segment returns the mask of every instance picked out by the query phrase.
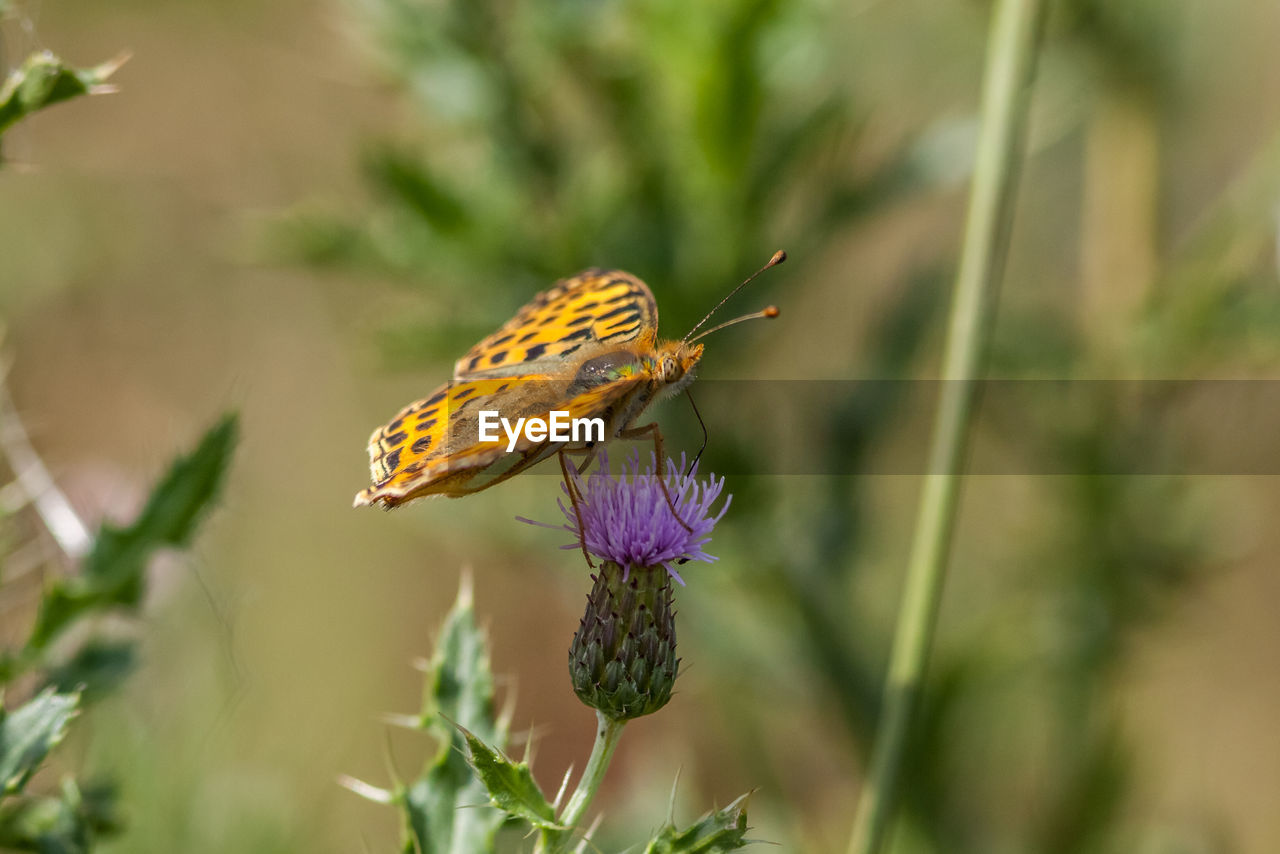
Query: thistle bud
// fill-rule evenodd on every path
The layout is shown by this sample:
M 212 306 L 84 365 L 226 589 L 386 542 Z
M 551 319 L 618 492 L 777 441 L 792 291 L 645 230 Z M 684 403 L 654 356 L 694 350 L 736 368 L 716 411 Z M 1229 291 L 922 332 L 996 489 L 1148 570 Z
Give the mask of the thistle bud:
M 574 535 L 574 541 L 561 548 L 585 551 L 601 560 L 585 612 L 569 650 L 569 667 L 574 690 L 583 702 L 616 721 L 650 714 L 668 703 L 678 670 L 671 582 L 685 584 L 675 567 L 692 561 L 711 562 L 717 559 L 704 551 L 716 523 L 724 516 L 732 497 L 727 494 L 717 513 L 713 508 L 723 492 L 724 478 L 697 479 L 696 466 L 683 474 L 684 463 L 666 459 L 666 475 L 659 475 L 656 454 L 642 472 L 638 453 L 625 460 L 620 477 L 610 473 L 606 454 L 601 450 L 598 468 L 585 478 L 571 467 L 572 491 L 559 503 L 567 523 L 560 527 Z
M 574 691 L 583 702 L 615 720 L 625 720 L 653 713 L 669 702 L 680 662 L 676 655 L 676 633 L 672 603 L 672 577 L 664 567 L 638 567 L 629 571 L 609 560 L 598 568 L 585 612 L 569 649 L 569 667 Z

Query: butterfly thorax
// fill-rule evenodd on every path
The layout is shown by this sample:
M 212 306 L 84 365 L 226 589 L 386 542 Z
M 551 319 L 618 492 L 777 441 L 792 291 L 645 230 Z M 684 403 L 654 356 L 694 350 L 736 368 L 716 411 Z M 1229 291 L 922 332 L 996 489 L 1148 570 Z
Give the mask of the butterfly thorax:
M 630 386 L 632 391 L 615 397 L 615 403 L 602 413 L 608 425 L 606 431 L 611 437 L 627 427 L 632 427 L 643 412 L 654 401 L 679 392 L 693 381 L 696 367 L 703 352 L 702 345 L 689 345 L 679 341 L 667 341 L 654 344 L 618 347 L 587 359 L 580 364 L 566 390 L 567 398 L 590 394 L 592 390 L 622 384 Z

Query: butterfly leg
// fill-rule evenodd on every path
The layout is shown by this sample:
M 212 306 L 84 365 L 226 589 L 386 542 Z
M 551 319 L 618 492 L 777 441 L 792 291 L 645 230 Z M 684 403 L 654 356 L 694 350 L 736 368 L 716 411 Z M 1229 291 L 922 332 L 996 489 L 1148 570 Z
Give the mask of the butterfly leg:
M 566 454 L 582 454 L 585 458 L 582 463 L 577 466 L 577 471 L 579 475 L 583 475 L 594 460 L 599 446 L 593 443 L 582 450 L 572 451 L 565 451 Z
M 617 434 L 619 438 L 628 439 L 638 439 L 648 436 L 652 438 L 655 450 L 658 482 L 674 517 L 686 531 L 692 532 L 692 528 L 682 519 L 678 512 L 669 490 L 666 479 L 666 459 L 661 431 L 656 421 L 641 427 L 624 429 Z
M 584 526 L 580 506 L 581 496 L 579 495 L 576 481 L 569 474 L 569 464 L 566 453 L 563 449 L 557 452 L 562 474 L 575 516 L 578 530 L 579 542 L 583 555 L 589 569 L 595 568 L 586 547 Z

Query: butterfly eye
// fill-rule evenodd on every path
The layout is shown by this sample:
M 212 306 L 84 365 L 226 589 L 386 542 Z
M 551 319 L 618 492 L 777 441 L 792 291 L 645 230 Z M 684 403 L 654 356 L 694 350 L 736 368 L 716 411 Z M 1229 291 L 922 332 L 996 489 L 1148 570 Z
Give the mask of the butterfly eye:
M 662 370 L 664 381 L 670 383 L 677 379 L 679 375 L 679 366 L 674 358 L 668 356 L 663 358 Z

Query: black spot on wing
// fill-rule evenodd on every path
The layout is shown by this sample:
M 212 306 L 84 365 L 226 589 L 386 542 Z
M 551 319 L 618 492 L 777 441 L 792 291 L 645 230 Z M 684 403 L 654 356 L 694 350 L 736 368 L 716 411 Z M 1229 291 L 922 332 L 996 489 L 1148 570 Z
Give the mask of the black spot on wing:
M 436 424 L 438 420 L 437 418 L 430 418 L 428 419 L 424 417 L 423 420 L 419 420 L 418 429 L 423 431 L 431 429 Z
M 548 345 L 545 343 L 541 343 L 529 347 L 526 351 L 526 360 L 534 360 L 540 358 L 545 352 Z
M 641 317 L 639 312 L 633 312 L 605 326 L 613 333 L 621 331 L 624 327 L 628 327 L 632 329 L 637 328 L 640 324 Z
M 583 315 L 569 322 L 567 325 L 571 327 L 580 326 L 584 324 L 591 323 L 596 319 L 588 315 Z
M 410 411 L 417 412 L 422 412 L 428 408 L 433 407 L 445 398 L 446 394 L 446 390 L 442 390 L 434 394 L 429 398 L 419 403 Z
M 604 321 L 614 317 L 632 312 L 638 316 L 638 311 L 631 306 L 623 305 L 612 309 L 596 318 L 598 321 Z
M 496 338 L 490 342 L 489 342 L 491 346 L 500 346 L 509 342 L 515 337 L 514 333 L 509 333 Z
M 471 396 L 475 393 L 476 389 L 473 385 L 472 387 L 463 388 L 454 395 L 454 401 L 461 401 Z
M 633 338 L 639 327 L 639 323 L 631 327 L 608 330 L 606 334 L 602 336 L 604 340 L 625 339 Z
M 591 330 L 587 329 L 579 329 L 560 338 L 558 343 L 586 339 L 591 337 Z
M 507 355 L 508 351 L 506 350 L 501 350 L 494 353 L 489 357 L 489 365 L 496 365 L 502 362 Z
M 400 431 L 385 437 L 384 441 L 391 447 L 402 445 L 408 438 L 407 432 L 403 431 Z
M 412 444 L 411 451 L 416 454 L 420 454 L 424 453 L 429 449 L 432 440 L 430 436 L 421 436 Z
M 390 472 L 394 472 L 398 468 L 402 449 L 396 449 L 385 456 L 384 461 L 385 469 Z
M 531 331 L 525 334 L 518 339 L 516 343 L 521 344 L 525 343 L 537 337 L 538 333 L 535 329 L 535 331 Z
M 611 305 L 623 301 L 632 301 L 640 295 L 636 290 L 626 290 L 619 294 L 605 300 L 605 305 Z

